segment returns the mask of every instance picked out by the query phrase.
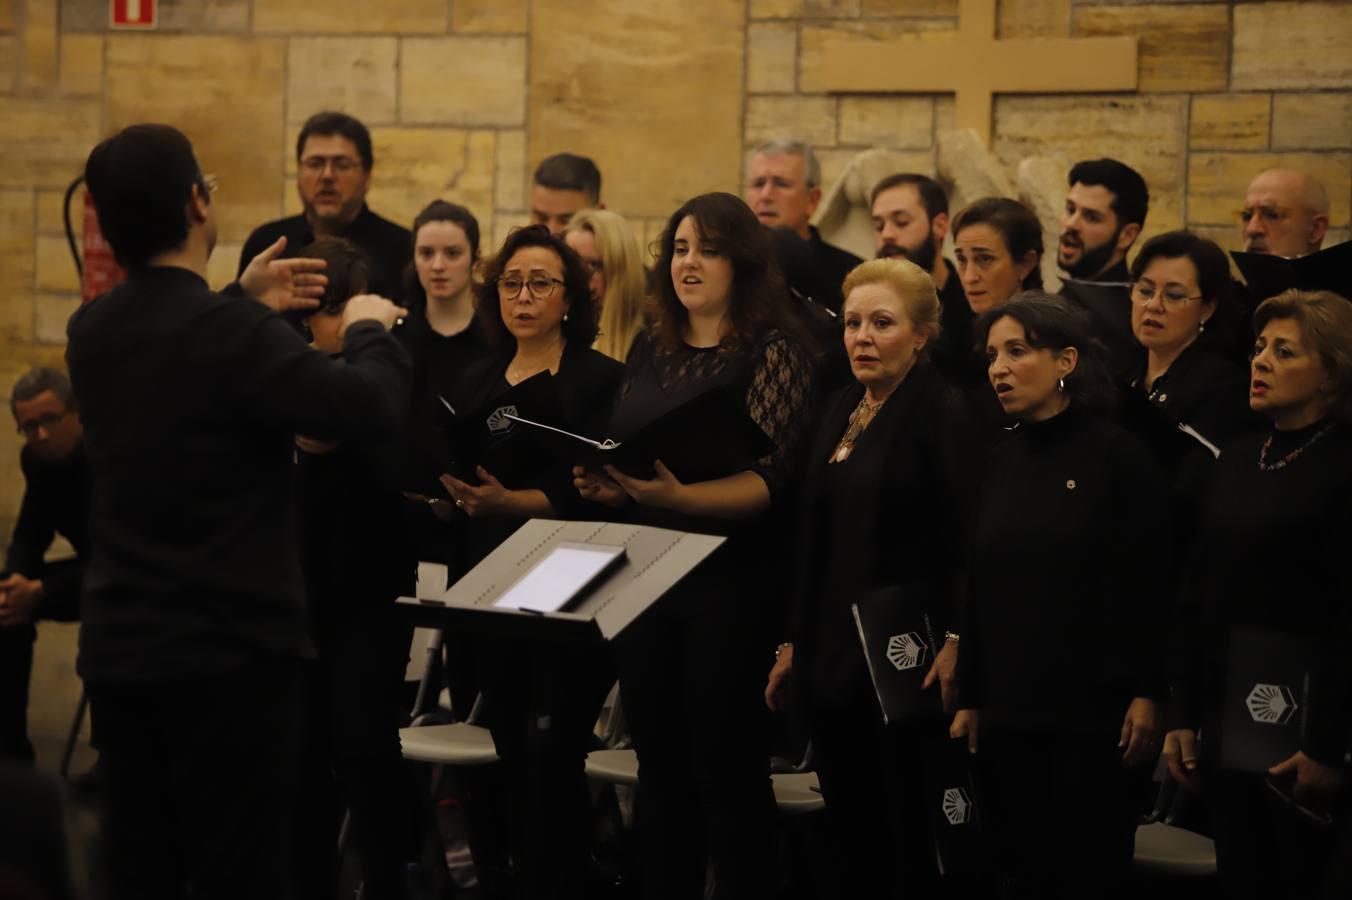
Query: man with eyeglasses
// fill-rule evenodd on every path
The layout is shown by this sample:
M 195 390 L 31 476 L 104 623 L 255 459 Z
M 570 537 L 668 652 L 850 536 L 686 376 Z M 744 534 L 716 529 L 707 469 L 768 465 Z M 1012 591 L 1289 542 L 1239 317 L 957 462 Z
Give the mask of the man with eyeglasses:
M 863 260 L 851 253 L 826 243 L 810 220 L 822 198 L 821 166 L 810 145 L 798 140 L 782 139 L 761 144 L 756 150 L 751 160 L 745 200 L 760 221 L 769 228 L 786 228 L 807 244 L 803 248 L 810 265 L 789 285 L 801 294 L 838 314 L 843 302 L 840 289 L 846 275 Z
M 1296 170 L 1274 168 L 1262 171 L 1249 185 L 1240 215 L 1244 251 L 1293 258 L 1308 255 L 1320 249 L 1329 226 L 1330 202 L 1324 186 L 1314 177 Z
M 39 619 L 72 620 L 77 619 L 82 568 L 79 558 L 86 556 L 88 548 L 86 521 L 89 508 L 89 477 L 82 442 L 83 431 L 69 380 L 61 371 L 39 367 L 18 378 L 11 395 L 11 410 L 25 442 L 19 457 L 26 488 L 6 557 L 4 577 L 0 579 L 0 758 L 32 763 L 34 751 L 27 737 L 26 716 L 35 622 Z M 50 563 L 43 560 L 57 533 L 66 539 L 77 552 L 77 559 Z
M 371 137 L 367 128 L 359 120 L 340 112 L 326 111 L 313 114 L 303 125 L 297 141 L 297 190 L 305 212 L 257 227 L 243 246 L 237 271 L 242 274 L 248 263 L 280 237 L 288 238 L 283 257 L 291 256 L 320 237 L 337 236 L 349 240 L 371 256 L 379 270 L 370 290 L 397 300 L 402 294 L 402 276 L 412 257 L 412 237 L 408 230 L 375 214 L 366 204 L 374 162 Z

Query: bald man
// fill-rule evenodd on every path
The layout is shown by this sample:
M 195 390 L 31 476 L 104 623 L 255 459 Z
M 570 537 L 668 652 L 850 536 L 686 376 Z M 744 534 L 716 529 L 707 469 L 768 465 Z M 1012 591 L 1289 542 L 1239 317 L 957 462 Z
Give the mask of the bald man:
M 1241 215 L 1244 251 L 1295 258 L 1307 255 L 1320 249 L 1329 225 L 1329 199 L 1325 188 L 1317 179 L 1300 171 L 1274 168 L 1262 171 L 1249 185 Z

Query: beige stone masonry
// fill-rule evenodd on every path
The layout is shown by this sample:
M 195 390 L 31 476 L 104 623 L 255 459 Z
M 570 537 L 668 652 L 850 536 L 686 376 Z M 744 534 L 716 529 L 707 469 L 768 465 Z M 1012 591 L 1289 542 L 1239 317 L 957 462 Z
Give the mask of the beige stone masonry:
M 1226 6 L 1215 4 L 1187 5 L 1078 6 L 1074 13 L 1074 34 L 1083 36 L 1133 35 L 1139 38 L 1139 91 L 1188 91 L 1225 90 L 1228 77 L 1229 11 Z
M 642 0 L 593 0 L 587 17 L 578 17 L 572 5 L 553 0 L 533 4 L 531 16 L 528 168 L 549 154 L 566 150 L 594 157 L 604 174 L 604 199 L 608 206 L 632 217 L 664 216 L 692 195 L 708 190 L 737 190 L 742 139 L 746 5 L 725 0 L 688 0 L 679 7 Z M 692 23 L 698 23 L 700 40 L 690 40 Z
M 472 33 L 525 34 L 528 29 L 529 0 L 451 0 L 451 30 L 458 33 Z
M 797 27 L 790 23 L 767 23 L 753 22 L 748 27 L 747 50 L 747 89 L 749 93 L 789 93 L 795 90 L 797 62 Z
M 931 146 L 934 116 L 934 100 L 929 97 L 881 96 L 845 96 L 840 98 L 838 139 L 841 144 L 850 145 L 888 147 L 900 149 L 923 149 Z
M 448 0 L 393 0 L 383 3 L 372 3 L 365 0 L 254 0 L 253 27 L 257 33 L 338 33 L 411 34 L 446 33 L 448 25 Z
M 1268 148 L 1272 100 L 1269 94 L 1211 94 L 1192 97 L 1190 122 L 1189 145 L 1191 149 L 1261 150 Z
M 520 37 L 454 37 L 408 38 L 403 40 L 399 82 L 401 102 L 401 121 L 408 124 L 428 124 L 519 127 L 525 123 L 526 38 Z
M 1307 93 L 1275 94 L 1272 131 L 1272 145 L 1274 149 L 1352 149 L 1352 93 Z
M 287 41 L 287 125 L 298 126 L 311 114 L 326 109 L 343 110 L 372 127 L 397 121 L 398 99 L 397 65 L 400 44 L 395 37 L 296 37 Z
M 1237 4 L 1233 9 L 1234 25 L 1230 88 L 1236 90 L 1272 89 L 1352 88 L 1352 4 L 1344 2 L 1262 2 Z

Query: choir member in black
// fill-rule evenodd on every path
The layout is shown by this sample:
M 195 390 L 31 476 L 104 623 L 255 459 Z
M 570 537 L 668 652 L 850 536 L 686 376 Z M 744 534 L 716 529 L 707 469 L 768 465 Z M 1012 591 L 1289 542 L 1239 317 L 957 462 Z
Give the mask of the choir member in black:
M 841 897 L 898 896 L 901 888 L 926 897 L 939 891 L 934 845 L 924 804 L 921 773 L 948 738 L 937 703 L 933 713 L 885 727 L 851 612 L 851 603 L 867 592 L 899 584 L 927 594 L 936 635 L 951 635 L 932 664 L 928 680 L 949 693 L 958 650 L 954 598 L 980 467 L 974 423 L 964 398 L 931 367 L 926 353 L 940 329 L 940 307 L 932 279 L 914 263 L 895 259 L 870 261 L 856 268 L 844 281 L 844 341 L 856 381 L 829 398 L 809 446 L 800 515 L 802 520 L 798 553 L 802 569 L 794 601 L 789 642 L 781 645 L 765 694 L 771 709 L 782 707 L 788 678 L 805 712 L 826 807 L 831 877 Z
M 1167 688 L 1158 639 L 1165 590 L 1150 563 L 1169 542 L 1164 479 L 1143 444 L 1102 416 L 1096 407 L 1112 396 L 1101 349 L 1089 337 L 1088 317 L 1059 298 L 1029 293 L 983 315 L 977 332 L 988 356 L 990 381 L 1003 408 L 1020 424 L 990 459 L 971 546 L 969 607 L 958 660 L 958 707 L 951 731 L 985 759 L 989 829 L 999 865 L 1020 897 L 1069 898 L 1117 896 L 1125 887 L 1131 868 L 1136 820 L 1135 804 L 1157 752 L 1158 703 Z
M 18 378 L 11 394 L 11 413 L 24 440 L 19 459 L 26 486 L 0 577 L 0 761 L 34 762 L 33 748 L 27 737 L 27 712 L 36 623 L 40 619 L 71 621 L 78 618 L 83 561 L 88 555 L 89 472 L 82 441 L 83 429 L 70 384 L 64 372 L 39 367 Z M 77 559 L 49 562 L 44 558 L 59 533 L 76 551 Z
M 1165 755 L 1175 779 L 1194 786 L 1200 775 L 1208 780 L 1221 882 L 1225 897 L 1346 897 L 1326 881 L 1332 868 L 1337 826 L 1347 828 L 1347 755 L 1352 724 L 1352 587 L 1345 555 L 1352 540 L 1352 370 L 1352 305 L 1335 293 L 1290 291 L 1261 303 L 1253 321 L 1257 332 L 1248 400 L 1254 410 L 1272 422 L 1269 430 L 1233 443 L 1221 453 L 1201 521 L 1196 578 L 1198 611 L 1188 618 L 1187 667 L 1175 694 Z M 1299 752 L 1275 764 L 1266 776 L 1221 769 L 1219 747 L 1225 740 L 1222 704 L 1237 702 L 1224 696 L 1229 634 L 1242 626 L 1306 644 L 1310 666 L 1304 730 Z M 1335 828 L 1318 828 L 1268 794 L 1268 778 L 1290 790 L 1298 804 L 1334 813 Z
M 961 210 L 954 219 L 952 229 L 957 270 L 972 319 L 1007 302 L 1021 291 L 1042 289 L 1041 262 L 1044 248 L 1042 226 L 1034 213 L 1018 201 L 1001 197 L 979 199 Z M 996 400 L 989 387 L 987 368 L 979 350 L 967 355 L 961 366 L 951 366 L 946 375 L 967 394 L 984 433 L 997 436 L 1014 422 Z
M 492 732 L 512 803 L 513 853 L 518 892 L 522 898 L 585 897 L 588 851 L 589 796 L 583 767 L 600 707 L 614 681 L 613 663 L 601 644 L 521 646 L 506 639 L 474 636 L 474 662 L 485 701 L 485 721 Z M 603 434 L 624 366 L 591 347 L 597 334 L 596 311 L 589 289 L 589 272 L 579 256 L 558 236 L 539 225 L 513 231 L 485 271 L 477 302 L 477 319 L 494 352 L 464 372 L 453 403 L 463 415 L 489 415 L 497 398 L 522 381 L 550 371 L 560 407 L 548 420 L 578 434 Z M 564 518 L 583 516 L 588 506 L 573 488 L 569 463 L 539 462 L 547 457 L 518 450 L 527 438 L 517 432 L 502 445 L 518 444 L 510 450 L 490 447 L 477 462 L 471 481 L 444 474 L 441 480 L 462 515 L 462 571 L 468 570 L 531 517 Z
M 474 312 L 474 273 L 480 257 L 480 229 L 476 218 L 464 207 L 438 199 L 428 204 L 413 221 L 414 256 L 404 275 L 405 296 L 409 297 L 409 314 L 394 332 L 407 347 L 414 362 L 414 383 L 404 469 L 404 489 L 418 501 L 410 510 L 413 542 L 419 559 L 452 563 L 453 536 L 427 501 L 442 496 L 439 479 L 450 451 L 447 442 L 447 412 L 440 398 L 450 399 L 466 369 L 489 354 L 488 345 Z
M 927 355 L 937 370 L 959 385 L 964 378 L 984 384 L 984 372 L 973 347 L 972 327 L 974 315 L 967 302 L 961 281 L 955 268 L 942 254 L 941 249 L 950 226 L 948 198 L 943 189 L 929 177 L 913 173 L 902 173 L 888 176 L 875 185 L 871 197 L 871 219 L 874 228 L 877 258 L 903 257 L 917 264 L 932 277 L 941 304 L 941 330 L 927 349 Z
M 311 115 L 302 126 L 296 143 L 297 189 L 303 213 L 261 225 L 252 232 L 243 247 L 237 269 L 241 274 L 253 258 L 283 237 L 286 242 L 280 254 L 292 257 L 319 237 L 336 236 L 350 240 L 368 254 L 376 266 L 372 286 L 399 298 L 400 277 L 410 257 L 410 233 L 404 228 L 377 215 L 365 204 L 375 162 L 370 132 L 362 122 L 342 112 L 324 111 Z
M 1228 256 L 1215 244 L 1188 231 L 1173 231 L 1149 240 L 1132 263 L 1131 328 L 1138 344 L 1137 366 L 1121 404 L 1122 423 L 1151 447 L 1169 479 L 1173 500 L 1176 561 L 1181 564 L 1186 555 L 1184 536 L 1193 535 L 1195 518 L 1216 451 L 1243 435 L 1257 430 L 1259 423 L 1247 404 L 1247 374 L 1221 354 L 1229 339 L 1223 324 L 1233 300 Z M 1184 424 L 1215 450 L 1178 430 Z
M 405 896 L 407 865 L 415 856 L 413 787 L 403 767 L 397 729 L 403 724 L 400 693 L 411 633 L 395 616 L 394 599 L 412 594 L 416 558 L 404 532 L 403 499 L 398 490 L 397 430 L 364 440 L 337 442 L 297 434 L 296 483 L 302 568 L 305 576 L 311 632 L 319 658 L 308 665 L 306 719 L 296 850 L 297 897 L 330 897 L 337 891 L 337 836 L 342 809 L 350 810 L 351 844 L 359 856 L 366 895 L 374 899 Z M 351 241 L 326 237 L 303 249 L 300 256 L 326 261 L 327 284 L 320 308 L 305 318 L 316 349 L 339 359 L 342 351 L 341 322 L 348 299 L 365 292 L 374 275 L 372 262 Z
M 744 396 L 747 412 L 777 445 L 772 455 L 741 471 L 710 481 L 682 483 L 660 463 L 652 480 L 630 478 L 608 467 L 609 478 L 574 469 L 579 490 L 642 523 L 730 536 L 726 543 L 619 637 L 616 649 L 624 707 L 638 752 L 643 895 L 649 898 L 702 897 L 707 854 L 722 898 L 762 897 L 773 875 L 775 807 L 768 774 L 767 710 L 761 695 L 781 612 L 775 605 L 779 593 L 768 588 L 784 547 L 777 543 L 772 514 L 786 497 L 808 423 L 806 407 L 811 390 L 811 356 L 776 323 L 785 288 L 772 259 L 767 233 L 747 207 L 732 194 L 714 193 L 693 198 L 673 214 L 662 237 L 654 326 L 637 338 L 627 361 L 623 386 L 609 433 L 620 441 L 646 422 L 709 389 L 728 384 Z

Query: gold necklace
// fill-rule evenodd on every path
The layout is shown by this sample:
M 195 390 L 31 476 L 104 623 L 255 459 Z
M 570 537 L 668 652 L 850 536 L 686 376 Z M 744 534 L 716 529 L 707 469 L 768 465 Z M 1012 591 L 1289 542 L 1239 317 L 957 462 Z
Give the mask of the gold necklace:
M 851 414 L 847 427 L 829 461 L 831 463 L 840 463 L 845 461 L 849 456 L 860 435 L 876 416 L 888 398 L 886 397 L 877 404 L 868 404 L 866 393 Z

